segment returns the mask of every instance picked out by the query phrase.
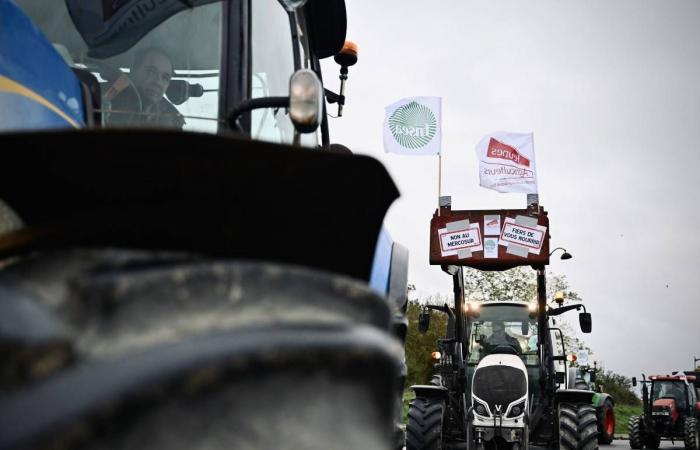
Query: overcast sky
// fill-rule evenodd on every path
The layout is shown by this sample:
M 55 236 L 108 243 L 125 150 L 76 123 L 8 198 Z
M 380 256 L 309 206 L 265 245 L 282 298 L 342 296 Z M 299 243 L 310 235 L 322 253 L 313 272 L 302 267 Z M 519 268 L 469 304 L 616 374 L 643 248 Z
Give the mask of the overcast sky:
M 410 249 L 409 279 L 422 295 L 451 291 L 450 279 L 428 261 L 429 222 L 438 201 L 438 157 L 383 154 L 382 138 L 383 108 L 405 96 L 440 96 L 443 100 L 443 195 L 452 195 L 452 209 L 525 208 L 525 194 L 502 194 L 479 187 L 475 145 L 485 134 L 497 130 L 534 133 L 540 202 L 550 214 L 551 248 L 565 246 L 575 257 L 568 261 L 552 260 L 550 270 L 566 276 L 593 314 L 593 333 L 584 338 L 605 368 L 629 376 L 692 368 L 693 356 L 700 357 L 700 51 L 700 1 L 603 0 L 587 1 L 483 1 L 347 0 L 348 38 L 359 45 L 359 63 L 350 69 L 344 118 L 331 120 L 332 141 L 345 144 L 358 153 L 372 155 L 384 163 L 402 193 L 385 220 L 392 237 Z M 324 64 L 326 86 L 338 90 L 337 69 L 331 59 Z

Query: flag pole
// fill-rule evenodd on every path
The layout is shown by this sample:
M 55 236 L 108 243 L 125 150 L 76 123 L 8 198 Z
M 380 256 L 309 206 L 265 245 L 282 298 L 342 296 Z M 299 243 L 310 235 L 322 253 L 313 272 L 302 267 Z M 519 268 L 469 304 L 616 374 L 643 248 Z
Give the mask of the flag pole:
M 438 216 L 440 216 L 440 209 L 441 189 L 441 153 L 442 152 L 438 153 Z

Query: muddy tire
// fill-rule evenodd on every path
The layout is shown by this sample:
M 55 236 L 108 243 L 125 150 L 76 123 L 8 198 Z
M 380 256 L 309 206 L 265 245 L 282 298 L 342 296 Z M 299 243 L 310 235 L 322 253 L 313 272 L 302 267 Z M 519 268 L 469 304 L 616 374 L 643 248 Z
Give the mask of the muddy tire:
M 243 261 L 208 261 L 175 255 L 160 255 L 142 251 L 83 251 L 49 253 L 15 261 L 0 272 L 0 340 L 6 370 L 0 373 L 3 400 L 0 404 L 0 448 L 82 448 L 87 450 L 166 449 L 178 450 L 283 448 L 287 449 L 368 448 L 390 449 L 394 393 L 401 360 L 401 346 L 390 334 L 390 310 L 382 300 L 361 282 L 301 267 Z
M 408 416 L 406 450 L 439 450 L 443 448 L 442 435 L 445 410 L 445 405 L 442 400 L 421 398 L 417 398 L 412 400 L 409 407 Z
M 616 423 L 614 409 L 611 399 L 606 399 L 598 415 L 598 429 L 599 433 L 598 438 L 598 443 L 606 445 L 611 443 L 614 439 L 615 423 Z
M 642 416 L 633 416 L 629 418 L 628 427 L 629 441 L 631 449 L 642 449 L 644 445 L 643 435 L 643 431 Z
M 598 433 L 595 409 L 589 405 L 579 405 L 562 403 L 559 407 L 559 448 L 563 450 L 591 450 L 599 448 L 597 438 Z
M 700 446 L 700 432 L 698 423 L 697 418 L 689 417 L 685 419 L 684 426 L 684 442 L 686 450 L 697 450 Z

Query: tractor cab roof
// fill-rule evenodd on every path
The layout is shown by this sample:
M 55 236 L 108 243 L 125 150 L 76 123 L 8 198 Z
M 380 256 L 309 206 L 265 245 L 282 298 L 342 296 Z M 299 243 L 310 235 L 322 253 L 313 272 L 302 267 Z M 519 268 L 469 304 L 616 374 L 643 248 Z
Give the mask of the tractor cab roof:
M 650 376 L 650 381 L 673 381 L 694 382 L 696 378 L 692 375 L 654 375 Z

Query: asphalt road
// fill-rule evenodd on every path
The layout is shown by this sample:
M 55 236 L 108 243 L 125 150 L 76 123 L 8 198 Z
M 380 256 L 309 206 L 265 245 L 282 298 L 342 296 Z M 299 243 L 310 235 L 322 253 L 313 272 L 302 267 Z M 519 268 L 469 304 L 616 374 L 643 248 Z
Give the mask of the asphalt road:
M 626 449 L 630 450 L 629 441 L 625 440 L 615 440 L 611 445 L 607 446 L 600 446 L 600 450 L 611 449 Z M 682 440 L 676 440 L 674 445 L 670 440 L 662 440 L 660 444 L 660 449 L 685 449 L 684 444 Z

